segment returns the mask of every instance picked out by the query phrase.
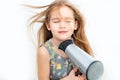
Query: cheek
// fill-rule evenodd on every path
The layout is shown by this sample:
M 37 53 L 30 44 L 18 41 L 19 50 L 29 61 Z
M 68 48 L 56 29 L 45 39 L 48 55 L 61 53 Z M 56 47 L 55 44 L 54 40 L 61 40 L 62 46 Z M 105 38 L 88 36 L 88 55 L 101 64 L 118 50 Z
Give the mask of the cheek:
M 73 24 L 69 25 L 70 29 L 69 27 L 70 31 L 74 32 L 73 31 L 75 30 L 75 26 L 76 25 Z
M 70 34 L 71 36 L 74 32 L 74 27 L 70 27 L 72 28 L 69 28 Z
M 57 31 L 57 27 L 53 26 L 50 27 L 52 33 L 56 33 Z
M 74 28 L 71 28 L 70 31 L 73 32 L 74 30 Z
M 74 24 L 72 24 L 70 28 L 68 29 L 70 29 L 70 33 L 73 34 L 75 30 L 75 28 L 76 28 Z
M 74 29 L 72 29 L 72 35 L 74 33 Z

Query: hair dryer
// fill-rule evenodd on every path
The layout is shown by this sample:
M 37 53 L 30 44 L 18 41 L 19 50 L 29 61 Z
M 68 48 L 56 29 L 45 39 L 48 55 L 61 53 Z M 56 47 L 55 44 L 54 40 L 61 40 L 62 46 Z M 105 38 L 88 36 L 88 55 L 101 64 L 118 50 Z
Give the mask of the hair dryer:
M 102 63 L 91 56 L 84 51 L 74 44 L 72 40 L 65 40 L 67 41 L 63 41 L 59 46 L 59 49 L 63 50 L 68 56 L 73 63 L 73 65 L 74 63 L 76 67 L 77 66 L 80 72 L 86 75 L 87 80 L 99 80 L 102 76 L 104 71 L 103 64 Z

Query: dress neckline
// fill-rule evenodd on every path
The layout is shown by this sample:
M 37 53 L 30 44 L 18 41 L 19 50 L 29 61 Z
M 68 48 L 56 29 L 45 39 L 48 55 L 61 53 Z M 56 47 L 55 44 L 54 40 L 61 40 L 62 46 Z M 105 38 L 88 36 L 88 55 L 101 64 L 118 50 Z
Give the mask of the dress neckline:
M 53 44 L 51 40 L 50 38 L 49 42 L 51 47 L 52 46 L 54 50 L 54 53 L 64 59 L 69 59 L 69 57 L 65 57 L 57 53 Z

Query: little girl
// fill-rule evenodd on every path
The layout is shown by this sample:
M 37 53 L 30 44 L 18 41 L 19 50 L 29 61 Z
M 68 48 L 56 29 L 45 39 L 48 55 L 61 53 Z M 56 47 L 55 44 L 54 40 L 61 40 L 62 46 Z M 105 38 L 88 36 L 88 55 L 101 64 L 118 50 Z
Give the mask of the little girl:
M 56 0 L 49 5 L 43 6 L 38 6 L 33 8 L 35 8 L 42 9 L 40 8 L 45 8 L 43 12 L 38 13 L 30 19 L 30 27 L 31 27 L 36 23 L 42 23 L 42 25 L 38 32 L 38 52 L 37 56 L 38 70 L 38 79 L 41 80 L 86 80 L 86 78 L 84 74 L 76 76 L 75 73 L 77 70 L 72 63 L 69 58 L 62 50 L 58 49 L 58 47 L 60 44 L 62 42 L 68 39 L 72 39 L 76 45 L 88 53 L 92 56 L 93 55 L 88 41 L 85 34 L 84 27 L 84 21 L 82 16 L 79 10 L 71 3 L 67 0 Z

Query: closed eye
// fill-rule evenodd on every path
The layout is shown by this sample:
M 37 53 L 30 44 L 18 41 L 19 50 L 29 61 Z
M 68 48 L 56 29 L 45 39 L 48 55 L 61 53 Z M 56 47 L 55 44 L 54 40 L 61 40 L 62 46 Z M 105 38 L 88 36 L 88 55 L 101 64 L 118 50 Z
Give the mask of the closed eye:
M 73 21 L 71 21 L 66 21 L 66 23 L 69 23 Z
M 57 21 L 53 21 L 53 23 L 59 23 L 60 21 L 58 19 Z

